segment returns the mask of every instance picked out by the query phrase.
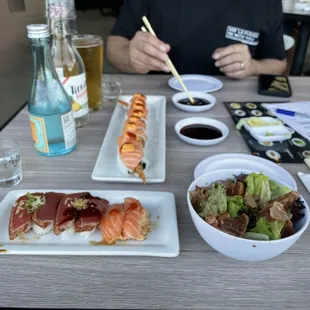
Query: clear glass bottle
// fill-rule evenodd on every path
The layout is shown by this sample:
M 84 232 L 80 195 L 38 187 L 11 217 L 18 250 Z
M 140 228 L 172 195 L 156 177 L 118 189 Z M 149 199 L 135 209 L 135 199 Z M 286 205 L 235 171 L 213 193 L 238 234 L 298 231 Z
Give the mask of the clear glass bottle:
M 61 83 L 54 67 L 50 51 L 51 43 L 51 38 L 48 27 L 49 26 L 42 24 L 27 25 L 28 36 L 32 49 L 34 65 L 34 73 L 32 87 L 28 102 L 28 106 L 32 136 L 36 150 L 42 155 L 49 156 L 57 156 L 69 153 L 75 149 L 77 144 L 75 123 L 72 108 L 71 101 Z
M 52 55 L 55 68 L 58 75 L 64 87 L 72 101 L 72 106 L 76 123 L 76 127 L 81 127 L 88 123 L 89 119 L 89 113 L 87 89 L 85 68 L 81 56 L 72 42 L 72 35 L 76 33 L 75 28 L 76 14 L 74 2 L 73 0 L 46 0 L 46 15 L 52 36 Z

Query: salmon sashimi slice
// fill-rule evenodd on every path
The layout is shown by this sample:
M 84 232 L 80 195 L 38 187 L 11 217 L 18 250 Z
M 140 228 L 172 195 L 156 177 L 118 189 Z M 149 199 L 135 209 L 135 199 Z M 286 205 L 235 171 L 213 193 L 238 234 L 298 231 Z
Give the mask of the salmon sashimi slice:
M 137 99 L 141 99 L 145 101 L 146 101 L 146 96 L 143 94 L 137 93 L 132 96 L 132 100 Z
M 141 104 L 137 103 L 133 103 L 130 107 L 127 114 L 129 114 L 133 112 L 142 112 L 147 116 L 149 113 L 148 109 L 146 107 Z M 134 115 L 134 116 L 138 116 L 139 117 L 138 115 Z
M 118 142 L 117 143 L 119 148 L 121 148 L 122 145 L 126 143 L 133 143 L 135 142 L 140 143 L 141 141 L 143 148 L 146 142 L 141 138 L 139 137 L 135 134 L 130 132 L 125 132 L 123 135 L 118 138 Z
M 140 163 L 143 157 L 143 151 L 138 149 L 134 148 L 134 150 L 125 151 L 124 148 L 125 145 L 127 149 L 127 144 L 124 144 L 120 150 L 120 156 L 121 160 L 126 168 L 131 172 L 135 171 L 138 166 Z
M 127 116 L 129 117 L 134 116 L 138 117 L 143 120 L 146 120 L 148 116 L 148 111 L 145 109 L 140 108 L 138 109 L 130 109 L 128 112 Z
M 122 240 L 126 240 L 130 239 L 137 240 L 141 241 L 146 239 L 146 236 L 150 230 L 150 226 L 149 217 L 148 211 L 143 207 L 139 200 L 129 197 L 131 198 L 125 198 L 124 201 L 125 212 L 126 214 L 124 223 L 123 228 L 122 236 Z
M 135 102 L 133 103 L 132 104 L 130 108 L 132 110 L 139 110 L 146 111 L 148 115 L 149 111 L 146 106 L 145 104 L 139 102 Z
M 125 219 L 126 214 L 125 212 L 124 205 L 122 204 L 115 204 L 110 206 L 104 211 L 104 212 L 101 218 L 100 225 L 101 231 L 103 238 L 105 244 L 112 244 L 116 242 L 117 240 L 121 238 L 122 234 L 122 230 Z
M 130 132 L 126 132 L 121 136 L 119 137 L 117 142 L 119 149 L 123 144 L 133 142 L 139 139 L 136 134 Z
M 136 98 L 132 99 L 130 103 L 132 107 L 133 104 L 139 104 L 143 106 L 143 107 L 147 107 L 147 105 L 146 101 L 140 98 Z
M 135 124 L 130 123 L 126 123 L 128 124 L 125 124 L 122 134 L 123 135 L 127 132 L 133 133 L 140 138 L 142 138 L 146 143 L 147 141 L 147 136 L 145 130 L 140 128 Z
M 125 124 L 129 123 L 134 124 L 136 124 L 138 128 L 141 128 L 145 130 L 146 129 L 146 125 L 145 121 L 135 116 L 133 116 L 129 117 L 126 121 Z
M 126 127 L 129 128 L 136 128 L 136 130 L 141 130 L 145 132 L 146 131 L 146 127 L 144 122 L 142 121 L 137 121 L 134 123 L 132 122 L 128 119 L 125 123 L 125 129 Z

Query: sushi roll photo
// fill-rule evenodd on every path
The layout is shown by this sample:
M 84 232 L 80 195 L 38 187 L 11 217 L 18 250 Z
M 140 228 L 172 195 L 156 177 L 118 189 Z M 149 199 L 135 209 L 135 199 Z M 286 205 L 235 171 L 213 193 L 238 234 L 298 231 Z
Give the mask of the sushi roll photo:
M 148 168 L 149 164 L 147 160 L 144 156 L 148 138 L 146 133 L 149 111 L 147 108 L 146 97 L 142 94 L 134 94 L 130 102 L 123 128 L 121 136 L 117 139 L 118 153 L 117 164 L 118 168 L 124 175 L 131 176 L 133 175 L 142 179 L 143 183 L 145 183 L 146 179 L 144 171 Z

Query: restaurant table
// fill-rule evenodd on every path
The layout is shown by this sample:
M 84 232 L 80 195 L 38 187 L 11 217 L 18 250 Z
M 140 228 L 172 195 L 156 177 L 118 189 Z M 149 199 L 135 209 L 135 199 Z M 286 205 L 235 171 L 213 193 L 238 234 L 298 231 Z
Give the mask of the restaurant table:
M 233 81 L 225 78 L 221 78 L 224 83 L 223 89 L 215 93 L 218 102 L 212 110 L 203 113 L 192 114 L 181 111 L 174 107 L 170 97 L 176 92 L 167 86 L 169 76 L 137 76 L 123 75 L 123 94 L 131 94 L 138 92 L 150 95 L 165 95 L 167 99 L 166 167 L 167 177 L 163 184 L 116 184 L 92 181 L 91 175 L 113 111 L 113 107 L 105 108 L 97 113 L 91 114 L 90 122 L 83 128 L 78 129 L 78 148 L 71 154 L 61 157 L 49 158 L 38 155 L 34 149 L 31 138 L 27 110 L 21 111 L 17 116 L 0 134 L 0 139 L 14 139 L 20 143 L 24 175 L 22 182 L 11 189 L 43 189 L 102 190 L 112 189 L 132 190 L 170 191 L 175 194 L 180 242 L 180 255 L 175 258 L 141 257 L 75 256 L 18 256 L 0 255 L 0 306 L 5 307 L 22 307 L 130 309 L 247 309 L 310 309 L 310 233 L 309 228 L 294 246 L 277 258 L 262 262 L 242 262 L 225 257 L 208 246 L 196 231 L 188 210 L 186 195 L 188 187 L 193 180 L 194 169 L 198 162 L 211 155 L 233 152 L 249 154 L 249 150 L 242 138 L 236 133 L 234 124 L 222 102 L 227 101 L 275 101 L 275 97 L 264 97 L 257 94 L 257 78 L 251 78 L 244 81 Z M 197 147 L 186 144 L 179 139 L 174 131 L 174 126 L 180 119 L 193 116 L 212 117 L 221 120 L 230 127 L 230 134 L 227 139 L 218 145 L 210 147 Z M 291 81 L 294 95 L 290 100 L 304 100 L 310 98 L 310 78 L 293 77 Z M 309 201 L 309 194 L 296 176 L 297 172 L 310 172 L 304 164 L 285 164 L 284 167 L 294 176 L 301 194 Z M 11 190 L 2 188 L 0 192 L 0 199 Z
M 301 75 L 305 61 L 306 56 L 307 52 L 310 35 L 310 14 L 309 12 L 292 9 L 290 10 L 284 11 L 284 16 L 285 20 L 300 22 L 299 32 L 297 40 L 296 45 L 295 53 L 292 65 L 290 75 Z

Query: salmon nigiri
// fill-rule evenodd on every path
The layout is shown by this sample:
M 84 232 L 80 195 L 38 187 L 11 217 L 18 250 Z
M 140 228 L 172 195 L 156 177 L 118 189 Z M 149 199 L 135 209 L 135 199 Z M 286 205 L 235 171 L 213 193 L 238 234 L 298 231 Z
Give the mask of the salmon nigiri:
M 145 240 L 147 234 L 150 230 L 150 224 L 148 211 L 144 208 L 140 202 L 134 198 L 125 198 L 124 202 L 126 217 L 125 215 L 125 220 L 123 225 L 122 240 L 126 240 L 130 239 L 137 240 Z
M 105 245 L 106 244 L 112 244 L 116 242 L 117 240 L 122 238 L 122 230 L 125 219 L 125 215 L 124 205 L 122 204 L 116 204 L 109 206 L 103 213 L 100 223 L 101 230 Z

